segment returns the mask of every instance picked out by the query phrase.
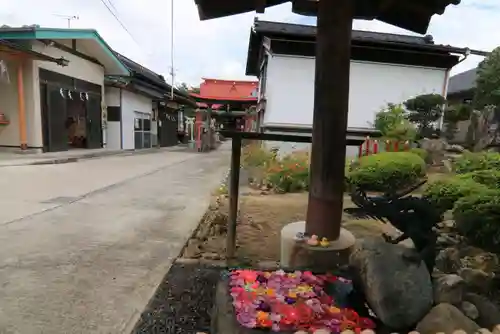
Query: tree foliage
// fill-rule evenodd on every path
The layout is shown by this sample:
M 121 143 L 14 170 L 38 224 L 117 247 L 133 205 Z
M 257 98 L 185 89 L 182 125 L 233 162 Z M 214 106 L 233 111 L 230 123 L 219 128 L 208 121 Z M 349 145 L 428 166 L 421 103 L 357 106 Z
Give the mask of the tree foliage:
M 408 120 L 413 123 L 418 127 L 419 133 L 421 136 L 426 137 L 435 131 L 433 123 L 440 119 L 443 113 L 443 107 L 446 101 L 445 101 L 444 97 L 438 94 L 424 94 L 408 100 L 404 104 L 404 105 L 408 111 Z
M 383 137 L 399 140 L 399 141 L 414 140 L 416 135 L 416 131 L 414 127 L 407 119 L 405 110 L 402 105 L 398 105 L 389 103 L 386 108 L 375 114 L 374 128 L 380 131 Z
M 478 66 L 477 71 L 476 87 L 474 101 L 475 107 L 481 109 L 488 105 L 500 106 L 500 47 L 498 47 L 492 51 L 490 55 L 483 60 Z

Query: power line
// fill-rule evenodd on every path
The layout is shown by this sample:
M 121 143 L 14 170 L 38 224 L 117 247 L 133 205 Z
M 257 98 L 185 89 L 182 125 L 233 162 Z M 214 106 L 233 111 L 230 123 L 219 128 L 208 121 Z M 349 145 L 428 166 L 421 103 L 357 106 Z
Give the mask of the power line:
M 115 12 L 118 13 L 118 11 L 116 7 L 115 8 L 114 4 L 112 0 L 107 0 Z
M 116 20 L 127 33 L 132 39 L 136 44 L 140 46 L 140 45 L 133 35 L 128 29 L 122 22 L 119 18 L 113 11 L 110 7 L 104 0 L 100 0 L 101 2 L 106 8 L 109 12 Z M 111 5 L 114 7 L 112 4 Z

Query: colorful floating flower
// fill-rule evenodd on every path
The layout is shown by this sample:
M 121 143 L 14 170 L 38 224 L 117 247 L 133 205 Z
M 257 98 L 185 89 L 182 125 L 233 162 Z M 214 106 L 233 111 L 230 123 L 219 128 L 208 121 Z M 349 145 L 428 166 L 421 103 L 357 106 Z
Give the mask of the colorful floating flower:
M 315 275 L 310 271 L 287 273 L 282 270 L 274 271 L 232 270 L 229 275 L 229 287 L 238 322 L 244 327 L 266 329 L 276 332 L 285 331 L 303 331 L 310 333 L 321 328 L 336 334 L 344 330 L 351 330 L 358 332 L 367 329 L 375 329 L 375 324 L 371 319 L 361 317 L 354 310 L 342 307 L 335 302 L 336 296 L 330 296 L 325 291 L 325 286 L 333 284 L 344 286 L 339 291 L 345 293 L 352 290 L 352 282 L 344 278 L 331 275 Z

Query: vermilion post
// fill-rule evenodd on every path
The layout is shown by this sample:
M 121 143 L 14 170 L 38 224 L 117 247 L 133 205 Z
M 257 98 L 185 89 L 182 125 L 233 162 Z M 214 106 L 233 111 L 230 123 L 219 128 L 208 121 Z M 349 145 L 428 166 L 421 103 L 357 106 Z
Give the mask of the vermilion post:
M 366 154 L 367 156 L 371 154 L 371 141 L 369 137 L 366 137 L 366 145 L 365 150 L 366 148 Z
M 373 154 L 377 154 L 378 152 L 378 140 L 374 140 L 373 147 Z
M 394 143 L 394 152 L 398 152 L 399 150 L 399 141 L 395 140 Z
M 17 69 L 18 106 L 18 120 L 19 126 L 20 146 L 21 150 L 27 150 L 27 136 L 26 121 L 25 100 L 24 87 L 23 66 L 24 62 L 20 59 Z

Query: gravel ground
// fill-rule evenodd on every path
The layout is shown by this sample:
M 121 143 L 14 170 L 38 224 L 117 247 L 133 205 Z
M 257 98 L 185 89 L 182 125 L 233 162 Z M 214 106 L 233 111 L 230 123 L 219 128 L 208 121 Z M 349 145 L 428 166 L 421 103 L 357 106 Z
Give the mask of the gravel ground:
M 195 334 L 199 332 L 209 332 L 212 306 L 215 288 L 220 276 L 221 268 L 197 264 L 184 264 L 174 263 L 140 318 L 132 333 L 149 333 L 153 334 L 162 333 L 175 334 L 179 333 L 188 334 Z

